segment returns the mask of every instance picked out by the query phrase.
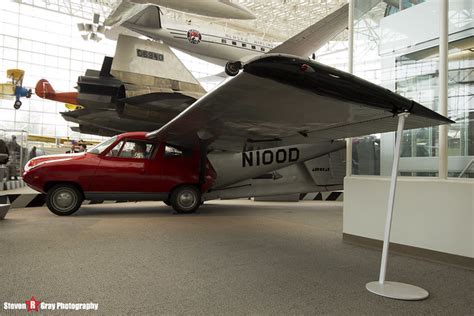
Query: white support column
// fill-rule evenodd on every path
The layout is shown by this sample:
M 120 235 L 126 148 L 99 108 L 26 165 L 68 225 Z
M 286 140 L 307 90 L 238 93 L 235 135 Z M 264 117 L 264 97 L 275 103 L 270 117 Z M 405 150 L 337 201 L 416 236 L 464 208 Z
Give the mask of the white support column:
M 449 25 L 448 22 L 448 13 L 449 5 L 448 0 L 440 0 L 440 28 L 439 51 L 439 113 L 444 116 L 447 116 L 448 112 L 448 30 Z M 443 125 L 439 127 L 439 179 L 446 179 L 448 175 L 448 148 L 447 150 L 448 142 L 448 125 Z
M 396 282 L 386 282 L 385 280 L 388 262 L 388 257 L 390 237 L 397 181 L 399 164 L 405 119 L 409 116 L 409 113 L 403 113 L 398 115 L 398 127 L 396 137 L 395 151 L 394 154 L 390 187 L 386 219 L 382 254 L 380 270 L 379 281 L 370 282 L 366 284 L 366 288 L 371 292 L 378 295 L 395 299 L 408 300 L 421 300 L 426 298 L 430 295 L 426 290 L 412 285 Z
M 348 46 L 348 72 L 353 74 L 353 68 L 354 46 L 354 20 L 355 0 L 349 0 L 349 9 L 348 20 L 349 18 L 348 25 L 349 29 Z M 346 176 L 352 176 L 352 138 L 348 138 L 346 141 Z

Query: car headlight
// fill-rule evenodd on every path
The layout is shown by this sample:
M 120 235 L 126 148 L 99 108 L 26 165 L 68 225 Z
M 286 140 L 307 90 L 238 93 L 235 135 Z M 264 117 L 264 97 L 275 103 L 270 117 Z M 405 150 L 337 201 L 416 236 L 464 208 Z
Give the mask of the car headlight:
M 24 171 L 27 172 L 36 167 L 40 165 L 42 163 L 36 162 L 34 160 L 30 160 L 30 162 L 29 160 L 25 166 Z

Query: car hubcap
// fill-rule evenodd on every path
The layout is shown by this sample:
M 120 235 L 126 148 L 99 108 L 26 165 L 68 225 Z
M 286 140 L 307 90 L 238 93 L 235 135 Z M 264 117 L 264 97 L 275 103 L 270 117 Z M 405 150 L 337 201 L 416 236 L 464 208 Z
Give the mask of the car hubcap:
M 179 195 L 178 200 L 178 202 L 181 208 L 186 209 L 191 209 L 195 206 L 196 202 L 196 195 L 191 191 L 184 191 Z
M 52 202 L 53 202 L 54 207 L 60 211 L 65 212 L 70 211 L 74 206 L 77 200 L 75 193 L 68 189 L 64 189 L 62 190 L 58 190 L 53 196 Z

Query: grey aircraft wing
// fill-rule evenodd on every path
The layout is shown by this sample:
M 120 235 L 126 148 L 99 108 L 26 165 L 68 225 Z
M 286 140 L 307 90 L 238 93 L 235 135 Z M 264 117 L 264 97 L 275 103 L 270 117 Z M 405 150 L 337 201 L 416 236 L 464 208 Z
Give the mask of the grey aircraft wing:
M 194 146 L 200 140 L 207 140 L 213 149 L 241 152 L 245 143 L 254 142 L 278 141 L 281 146 L 306 143 L 312 143 L 393 131 L 397 128 L 397 114 L 408 111 L 411 115 L 406 119 L 406 129 L 411 129 L 452 123 L 454 122 L 414 101 L 408 99 L 381 87 L 352 75 L 307 59 L 284 55 L 265 55 L 248 62 L 239 74 L 197 101 L 171 121 L 156 131 L 149 133 L 149 137 L 180 146 Z

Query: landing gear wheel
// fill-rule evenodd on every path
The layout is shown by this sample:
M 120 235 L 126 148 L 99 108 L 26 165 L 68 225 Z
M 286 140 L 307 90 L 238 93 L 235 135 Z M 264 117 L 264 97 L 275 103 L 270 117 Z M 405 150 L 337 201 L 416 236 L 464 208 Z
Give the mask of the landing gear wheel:
M 18 100 L 14 102 L 14 107 L 16 110 L 20 109 L 20 108 L 22 104 L 23 103 L 19 100 Z
M 170 202 L 174 210 L 178 213 L 192 213 L 196 211 L 199 207 L 201 202 L 201 194 L 197 187 L 189 185 L 185 185 L 178 187 L 174 190 L 171 195 Z
M 46 199 L 46 203 L 50 211 L 55 214 L 59 216 L 67 216 L 72 214 L 76 212 L 80 207 L 83 201 L 83 196 L 81 191 L 76 187 L 72 185 L 66 184 L 57 184 L 50 189 L 47 193 Z

